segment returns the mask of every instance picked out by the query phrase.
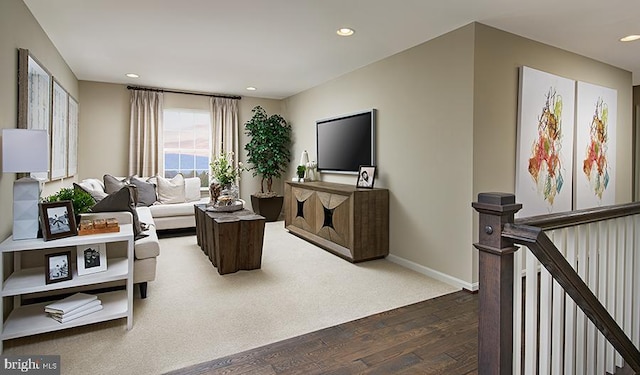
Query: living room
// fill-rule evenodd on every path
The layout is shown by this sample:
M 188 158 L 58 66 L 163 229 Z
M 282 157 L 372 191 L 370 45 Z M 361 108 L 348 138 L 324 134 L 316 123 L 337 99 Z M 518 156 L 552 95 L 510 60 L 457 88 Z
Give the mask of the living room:
M 629 71 L 478 23 L 470 23 L 429 41 L 284 99 L 268 99 L 244 95 L 240 101 L 239 124 L 249 120 L 253 106 L 260 105 L 270 113 L 281 113 L 293 126 L 292 158 L 289 175 L 293 176 L 299 155 L 306 149 L 314 159 L 316 120 L 369 108 L 377 108 L 378 170 L 376 185 L 390 190 L 390 253 L 389 260 L 459 288 L 477 290 L 477 253 L 471 244 L 477 239 L 477 220 L 470 205 L 480 191 L 514 191 L 518 95 L 518 67 L 526 65 L 564 77 L 594 83 L 618 90 L 616 203 L 633 201 L 633 126 L 631 106 L 634 102 L 632 75 Z M 21 0 L 8 0 L 0 4 L 0 74 L 4 83 L 0 90 L 1 128 L 14 128 L 17 116 L 17 48 L 28 48 L 80 103 L 78 174 L 75 178 L 46 183 L 43 197 L 84 178 L 99 178 L 104 174 L 127 175 L 129 129 L 129 92 L 124 84 L 78 80 L 70 68 Z M 12 202 L 12 175 L 2 174 L 0 178 L 1 215 L 0 234 L 4 239 L 11 234 Z M 167 105 L 197 109 L 208 108 L 205 97 L 201 100 L 189 95 L 166 94 Z M 245 199 L 258 188 L 259 181 L 246 172 L 240 182 L 241 196 Z M 355 185 L 355 176 L 325 175 L 322 180 Z M 240 134 L 241 145 L 246 143 L 246 135 Z M 276 189 L 282 193 L 281 181 Z

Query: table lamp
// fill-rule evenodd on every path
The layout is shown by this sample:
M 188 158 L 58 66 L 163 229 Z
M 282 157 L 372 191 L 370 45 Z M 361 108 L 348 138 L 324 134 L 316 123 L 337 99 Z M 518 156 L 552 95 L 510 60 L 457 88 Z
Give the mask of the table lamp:
M 44 130 L 16 129 L 2 129 L 2 172 L 7 173 L 21 173 L 46 172 L 49 168 L 49 143 L 48 132 Z M 24 177 L 14 181 L 13 192 L 13 239 L 16 240 L 37 238 L 39 223 L 38 218 L 39 214 L 38 205 L 40 197 L 40 181 L 30 177 Z

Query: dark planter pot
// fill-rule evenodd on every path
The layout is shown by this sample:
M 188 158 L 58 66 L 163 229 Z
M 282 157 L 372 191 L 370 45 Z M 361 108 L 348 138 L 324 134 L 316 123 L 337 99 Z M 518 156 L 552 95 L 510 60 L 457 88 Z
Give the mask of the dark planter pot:
M 252 207 L 254 212 L 259 215 L 264 216 L 267 222 L 272 222 L 277 221 L 281 213 L 284 200 L 283 196 L 268 197 L 266 198 L 251 195 L 251 201 Z

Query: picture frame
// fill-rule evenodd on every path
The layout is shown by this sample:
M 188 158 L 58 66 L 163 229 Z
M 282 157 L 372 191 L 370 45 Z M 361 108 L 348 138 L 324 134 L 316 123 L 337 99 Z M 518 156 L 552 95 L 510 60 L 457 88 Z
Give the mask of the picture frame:
M 77 272 L 79 276 L 102 272 L 107 270 L 107 262 L 106 243 L 94 243 L 96 244 L 79 245 L 76 247 L 77 257 Z
M 356 185 L 357 188 L 362 188 L 373 189 L 376 171 L 376 166 L 360 166 L 359 168 L 358 177 Z
M 71 260 L 71 251 L 60 252 L 45 254 L 45 280 L 46 284 L 50 284 L 70 280 L 72 279 L 72 272 L 70 258 Z
M 46 68 L 30 53 L 28 49 L 18 49 L 18 128 L 25 129 L 31 129 L 46 130 L 51 138 L 50 120 L 52 100 L 52 76 Z M 38 172 L 31 173 L 31 177 L 45 182 L 50 180 L 49 172 Z M 51 154 L 49 154 L 49 163 L 51 160 Z
M 72 202 L 68 200 L 66 201 L 50 202 L 43 202 L 39 203 L 40 220 L 43 238 L 46 241 L 78 235 Z
M 51 180 L 55 180 L 63 178 L 67 176 L 68 159 L 69 113 L 69 96 L 67 92 L 54 77 L 53 80 L 52 116 L 51 145 L 51 169 L 50 176 Z

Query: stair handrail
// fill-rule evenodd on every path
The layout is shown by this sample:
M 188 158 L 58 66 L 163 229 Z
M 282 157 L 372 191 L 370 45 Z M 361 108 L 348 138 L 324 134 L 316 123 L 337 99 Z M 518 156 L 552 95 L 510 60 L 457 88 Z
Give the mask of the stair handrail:
M 558 229 L 568 227 L 581 225 L 601 221 L 613 219 L 633 215 L 640 214 L 640 202 L 635 202 L 631 203 L 604 206 L 559 213 L 555 213 L 515 219 L 514 224 L 534 226 L 546 230 Z

